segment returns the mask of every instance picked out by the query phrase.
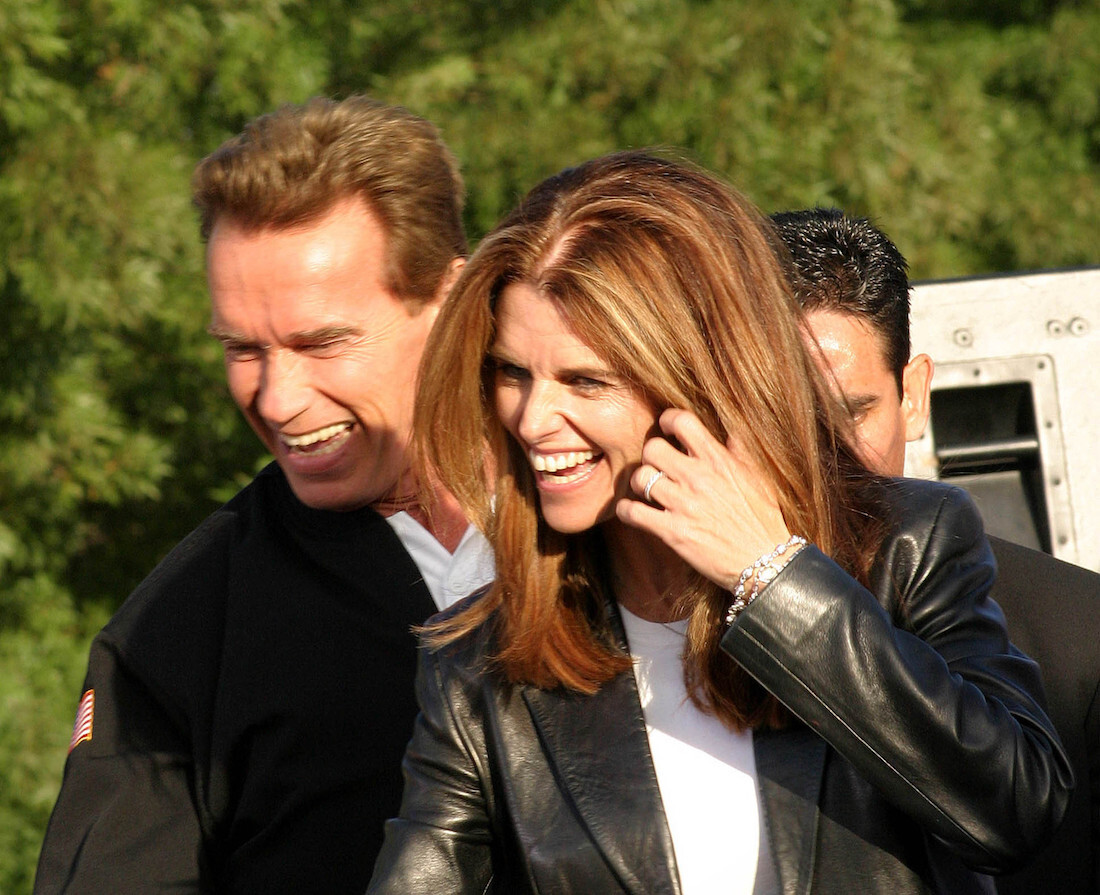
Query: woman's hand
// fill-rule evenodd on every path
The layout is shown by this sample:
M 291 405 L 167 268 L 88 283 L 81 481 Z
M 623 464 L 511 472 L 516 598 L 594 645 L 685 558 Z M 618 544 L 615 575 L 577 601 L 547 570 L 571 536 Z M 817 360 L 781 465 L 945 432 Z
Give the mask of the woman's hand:
M 732 589 L 743 569 L 790 537 L 772 489 L 758 469 L 740 452 L 733 436 L 722 446 L 691 411 L 671 408 L 660 415 L 659 426 L 665 437 L 655 436 L 647 440 L 642 453 L 643 464 L 632 474 L 630 482 L 639 499 L 621 499 L 616 506 L 617 517 L 624 523 L 656 536 L 701 574 L 724 588 Z M 669 439 L 674 439 L 683 449 L 678 449 Z

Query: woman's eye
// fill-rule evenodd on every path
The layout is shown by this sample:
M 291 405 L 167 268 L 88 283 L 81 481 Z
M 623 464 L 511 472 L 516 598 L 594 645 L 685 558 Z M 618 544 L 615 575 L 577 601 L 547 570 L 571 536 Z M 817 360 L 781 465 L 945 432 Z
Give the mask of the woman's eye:
M 522 368 L 513 364 L 502 362 L 498 362 L 497 367 L 497 375 L 504 379 L 513 381 L 517 381 L 525 377 L 526 371 Z

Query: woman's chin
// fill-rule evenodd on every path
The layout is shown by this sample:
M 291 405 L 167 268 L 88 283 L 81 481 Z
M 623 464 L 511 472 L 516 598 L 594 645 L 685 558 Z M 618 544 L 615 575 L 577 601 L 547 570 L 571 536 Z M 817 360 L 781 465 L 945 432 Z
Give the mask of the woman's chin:
M 565 508 L 558 506 L 548 506 L 545 500 L 542 506 L 542 518 L 546 525 L 557 533 L 565 535 L 579 534 L 597 527 L 616 519 L 614 500 L 599 508 Z
M 561 518 L 554 516 L 543 516 L 548 527 L 559 534 L 568 535 L 579 534 L 589 530 L 597 524 L 596 520 L 586 519 Z

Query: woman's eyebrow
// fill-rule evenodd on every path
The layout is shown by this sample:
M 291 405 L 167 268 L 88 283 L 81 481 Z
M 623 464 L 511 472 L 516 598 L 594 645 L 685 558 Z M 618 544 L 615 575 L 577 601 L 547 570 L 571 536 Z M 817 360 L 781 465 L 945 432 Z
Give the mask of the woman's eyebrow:
M 487 358 L 494 361 L 503 362 L 514 363 L 514 357 L 505 349 L 501 348 L 494 344 L 487 351 Z

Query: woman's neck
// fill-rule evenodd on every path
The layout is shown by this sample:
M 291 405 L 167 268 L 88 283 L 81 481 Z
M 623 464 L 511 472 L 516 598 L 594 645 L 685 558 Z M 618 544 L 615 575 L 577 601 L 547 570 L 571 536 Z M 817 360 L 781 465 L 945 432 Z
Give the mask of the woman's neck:
M 689 577 L 690 569 L 678 555 L 657 538 L 613 519 L 604 524 L 603 533 L 607 548 L 616 597 L 623 606 L 636 616 L 651 622 L 666 622 L 678 620 L 684 615 L 677 602 Z

